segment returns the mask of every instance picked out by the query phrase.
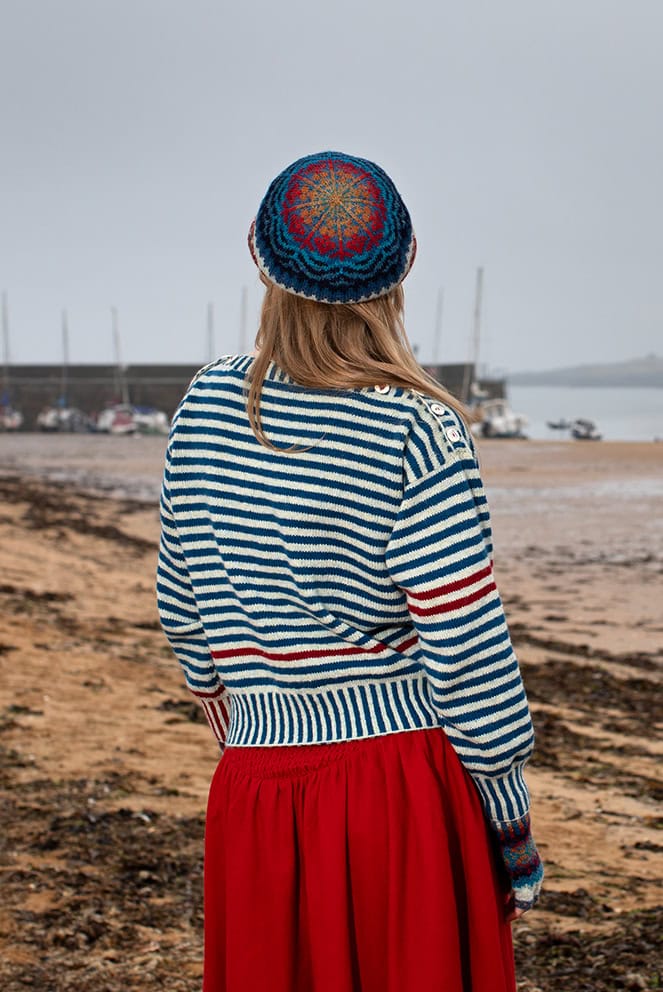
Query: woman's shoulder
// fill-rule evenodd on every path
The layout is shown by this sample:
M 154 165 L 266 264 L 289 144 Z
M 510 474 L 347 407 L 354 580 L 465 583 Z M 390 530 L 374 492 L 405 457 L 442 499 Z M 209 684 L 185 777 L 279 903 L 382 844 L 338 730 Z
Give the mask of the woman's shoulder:
M 251 356 L 229 354 L 216 359 L 207 364 L 197 371 L 191 380 L 187 388 L 187 392 L 202 378 L 220 368 L 234 368 L 239 365 L 242 361 L 246 362 Z
M 416 435 L 424 435 L 437 444 L 441 443 L 443 448 L 462 451 L 469 448 L 473 455 L 476 453 L 470 428 L 458 411 L 449 403 L 441 400 L 428 393 L 410 388 L 403 394 L 411 413 L 412 428 Z
M 197 406 L 201 403 L 206 403 L 214 390 L 219 387 L 219 377 L 240 366 L 241 361 L 248 362 L 251 356 L 231 354 L 222 356 L 200 368 L 191 379 L 182 396 L 172 419 L 170 435 L 171 441 L 176 437 L 182 417 L 188 415 L 193 406 Z

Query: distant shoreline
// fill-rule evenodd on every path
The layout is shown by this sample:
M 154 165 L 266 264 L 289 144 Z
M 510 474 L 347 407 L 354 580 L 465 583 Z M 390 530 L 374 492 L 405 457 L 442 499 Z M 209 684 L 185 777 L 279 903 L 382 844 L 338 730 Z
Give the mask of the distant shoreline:
M 529 374 L 523 373 L 504 376 L 507 386 L 528 386 L 582 388 L 640 388 L 663 389 L 663 379 L 658 378 L 654 381 L 632 380 L 619 380 L 573 379 L 551 378 L 540 376 L 536 373 Z
M 586 388 L 598 387 L 609 388 L 663 388 L 663 359 L 654 354 L 622 362 L 587 364 L 538 371 L 528 370 L 518 372 L 506 373 L 504 377 L 509 385 L 577 387 Z

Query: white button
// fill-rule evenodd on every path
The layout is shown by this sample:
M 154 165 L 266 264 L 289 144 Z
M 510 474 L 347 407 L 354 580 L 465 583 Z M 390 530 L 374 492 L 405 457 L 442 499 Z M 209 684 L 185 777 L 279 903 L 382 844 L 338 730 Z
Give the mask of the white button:
M 436 414 L 442 414 L 445 412 L 444 407 L 434 402 L 431 406 L 431 411 Z
M 388 392 L 390 388 L 389 385 L 375 385 L 374 387 L 375 391 L 379 392 L 380 393 L 384 393 Z
M 461 434 L 456 428 L 452 427 L 447 429 L 445 433 L 447 437 L 450 441 L 455 442 L 461 439 Z

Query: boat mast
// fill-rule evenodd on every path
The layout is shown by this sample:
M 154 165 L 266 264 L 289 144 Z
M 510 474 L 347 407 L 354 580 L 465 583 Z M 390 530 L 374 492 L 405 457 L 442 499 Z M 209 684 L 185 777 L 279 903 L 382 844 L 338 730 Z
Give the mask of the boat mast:
M 122 365 L 121 354 L 121 347 L 119 329 L 118 314 L 117 307 L 111 307 L 112 327 L 113 344 L 116 370 L 116 389 L 122 400 L 125 405 L 129 405 L 129 396 L 128 383 L 126 377 L 126 366 Z
M 67 309 L 62 309 L 62 349 L 63 361 L 61 379 L 60 402 L 63 407 L 67 407 L 68 376 L 69 358 L 69 339 L 68 318 Z
M 0 398 L 0 406 L 9 406 L 9 397 L 10 375 L 9 371 L 10 363 L 9 336 L 9 318 L 7 293 L 3 290 L 2 297 L 2 332 L 3 366 L 2 395 Z
M 480 336 L 482 309 L 483 287 L 483 267 L 479 267 L 477 271 L 475 300 L 474 321 L 473 360 L 475 375 L 478 379 L 479 371 L 478 365 L 479 361 Z
M 483 267 L 478 267 L 476 275 L 475 304 L 474 305 L 472 351 L 470 363 L 466 364 L 461 398 L 464 403 L 468 403 L 470 391 L 470 377 L 473 369 L 475 378 L 478 378 L 478 369 L 480 338 L 482 304 L 483 290 Z
M 214 313 L 214 304 L 210 301 L 207 308 L 207 362 L 210 363 L 214 361 L 215 357 Z
M 433 364 L 438 364 L 442 326 L 444 295 L 443 288 L 438 289 L 435 325 L 433 355 Z
M 240 335 L 239 350 L 240 354 L 245 354 L 248 322 L 248 288 L 244 285 L 241 292 L 240 315 Z

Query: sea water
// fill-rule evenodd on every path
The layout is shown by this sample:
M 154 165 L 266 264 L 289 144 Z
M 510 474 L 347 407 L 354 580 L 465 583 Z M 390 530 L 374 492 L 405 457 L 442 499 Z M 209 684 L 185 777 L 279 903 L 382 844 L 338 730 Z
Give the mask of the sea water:
M 513 412 L 525 415 L 529 421 L 524 433 L 532 439 L 567 438 L 570 432 L 550 429 L 546 421 L 571 420 L 579 418 L 593 420 L 605 440 L 649 441 L 660 439 L 663 443 L 663 388 L 527 386 L 507 385 L 507 397 Z

